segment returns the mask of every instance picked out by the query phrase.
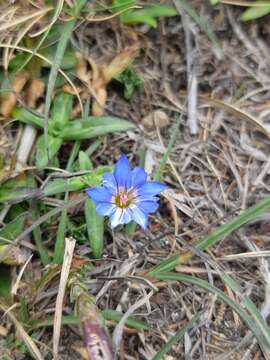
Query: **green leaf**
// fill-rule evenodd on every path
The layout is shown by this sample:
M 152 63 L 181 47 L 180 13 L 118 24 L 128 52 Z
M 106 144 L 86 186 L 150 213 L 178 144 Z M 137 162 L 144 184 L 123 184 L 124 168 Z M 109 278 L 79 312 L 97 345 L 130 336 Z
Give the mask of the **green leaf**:
M 184 0 L 173 0 L 173 1 L 180 15 L 181 13 L 183 8 L 192 19 L 199 25 L 201 29 L 208 37 L 212 43 L 215 49 L 218 50 L 220 58 L 222 55 L 222 49 L 220 45 L 217 37 L 212 29 L 210 24 L 205 17 L 198 15 L 194 8 L 190 5 L 190 1 Z
M 66 140 L 78 140 L 87 139 L 114 132 L 120 132 L 130 130 L 135 128 L 134 124 L 131 123 L 125 120 L 114 117 L 91 117 L 91 116 L 86 119 L 78 119 L 68 123 L 61 133 L 62 138 Z
M 88 171 L 93 170 L 93 166 L 91 161 L 89 157 L 84 151 L 80 151 L 79 154 L 79 166 L 80 170 L 84 170 Z
M 133 317 L 128 317 L 125 323 L 125 325 L 131 328 L 137 329 L 140 330 L 151 330 L 151 327 L 144 322 L 136 319 Z M 123 316 L 124 315 L 120 312 L 113 310 L 109 309 L 105 309 L 101 311 L 101 312 L 104 318 L 107 320 L 118 322 L 120 321 Z
M 132 11 L 132 15 L 133 14 L 136 16 L 148 16 L 153 18 L 158 17 L 167 17 L 176 16 L 179 14 L 178 13 L 174 7 L 170 7 L 162 5 L 153 5 L 151 6 L 146 6 L 141 9 Z
M 92 253 L 94 258 L 99 258 L 102 256 L 103 250 L 104 222 L 104 218 L 103 216 L 99 216 L 96 212 L 96 208 L 95 204 L 92 200 L 88 199 L 86 199 L 85 204 L 85 217 L 86 219 L 88 236 Z
M 254 6 L 250 7 L 245 11 L 242 14 L 240 18 L 243 21 L 248 21 L 256 19 L 264 16 L 270 13 L 270 5 L 265 5 L 267 6 Z
M 44 196 L 51 196 L 62 193 L 72 191 L 79 191 L 84 189 L 88 187 L 93 187 L 98 186 L 102 183 L 102 178 L 105 172 L 111 172 L 111 167 L 105 166 L 92 171 L 87 174 L 79 176 L 75 176 L 67 178 L 63 178 L 50 181 L 44 188 L 43 190 L 37 189 L 33 180 L 33 178 L 24 179 L 22 180 L 18 179 L 17 181 L 14 179 L 5 182 L 0 188 L 0 203 L 4 203 L 8 202 L 17 203 L 24 200 L 29 199 L 36 198 L 40 198 Z
M 66 227 L 68 211 L 65 207 L 61 213 L 59 225 L 57 230 L 57 234 L 55 244 L 53 262 L 56 264 L 62 264 L 63 260 L 64 250 L 64 243 L 66 231 Z M 68 197 L 68 193 L 66 193 L 65 200 L 66 201 Z
M 73 96 L 69 94 L 65 93 L 60 93 L 54 98 L 52 111 L 50 121 L 51 128 L 53 128 L 56 134 L 62 131 L 62 130 L 69 120 L 71 115 L 72 107 Z
M 36 158 L 35 162 L 38 169 L 42 169 L 48 165 L 49 161 L 50 160 L 56 155 L 62 144 L 62 140 L 61 138 L 53 137 L 52 135 L 48 135 L 48 154 L 47 154 L 45 142 L 45 136 L 41 135 L 38 140 L 36 146 Z
M 89 187 L 99 186 L 101 184 L 103 176 L 105 172 L 111 172 L 111 167 L 107 167 L 99 167 L 98 169 L 91 171 L 87 174 L 79 176 L 76 176 L 68 178 L 57 179 L 50 182 L 46 185 L 42 191 L 42 196 L 52 196 L 59 193 L 74 191 L 79 191 Z
M 111 10 L 113 10 L 113 12 L 117 12 L 122 11 L 136 5 L 136 0 L 113 0 Z
M 36 249 L 40 257 L 41 261 L 44 267 L 50 263 L 50 257 L 46 248 L 42 240 L 42 236 L 40 226 L 37 226 L 33 231 L 33 235 L 36 247 Z M 33 222 L 40 218 L 40 212 L 36 202 L 34 200 L 32 203 L 32 208 L 31 210 Z
M 89 238 L 90 245 L 92 252 L 94 258 L 99 258 L 102 256 L 103 250 L 104 222 L 104 217 L 100 216 L 96 213 L 96 209 L 95 205 L 93 201 L 87 198 L 85 202 L 85 215 L 87 226 L 88 240 Z M 88 156 L 85 152 L 81 151 L 79 154 L 79 158 L 80 170 L 92 170 L 92 164 Z
M 0 265 L 0 275 L 1 273 L 0 280 L 0 298 L 6 305 L 11 304 L 11 282 L 12 284 L 11 272 L 10 267 L 4 265 Z
M 171 136 L 166 150 L 158 167 L 154 178 L 155 181 L 160 181 L 162 175 L 174 145 L 179 131 L 179 127 L 181 122 L 183 113 L 178 117 L 178 118 L 176 122 Z
M 137 24 L 146 24 L 154 28 L 158 27 L 157 26 L 157 21 L 152 17 L 147 15 L 141 14 L 137 15 L 136 13 L 132 12 L 128 13 L 127 13 L 120 16 L 121 22 L 123 22 L 125 24 L 130 24 L 128 25 Z
M 67 49 L 62 59 L 61 64 L 61 69 L 66 71 L 69 70 L 74 69 L 78 61 L 77 59 L 74 51 L 70 49 Z M 50 61 L 53 63 L 56 50 L 56 46 L 50 46 L 39 52 Z M 44 62 L 43 67 L 46 68 L 50 68 L 51 66 L 48 62 Z
M 175 9 L 175 8 L 162 5 L 149 5 L 151 6 L 146 6 L 141 9 L 135 10 L 131 9 L 121 14 L 120 19 L 122 23 L 129 24 L 137 24 L 144 23 L 155 28 L 157 27 L 157 22 L 154 18 L 161 17 L 167 17 L 179 15 Z M 125 4 L 121 1 L 114 1 L 114 6 L 117 5 L 117 11 L 122 10 L 129 9 L 131 5 L 136 5 L 136 1 L 131 4 Z M 116 11 L 116 9 L 113 10 Z
M 69 41 L 74 27 L 76 23 L 76 17 L 79 16 L 80 11 L 86 0 L 78 0 L 74 2 L 73 9 L 72 8 L 74 19 L 67 21 L 63 26 L 61 30 L 61 35 L 57 47 L 53 63 L 50 72 L 47 86 L 47 90 L 45 100 L 44 123 L 44 133 L 45 151 L 49 153 L 50 144 L 49 146 L 48 130 L 49 114 L 52 98 L 52 96 L 59 69 L 67 47 Z
M 23 323 L 27 323 L 29 319 L 29 315 L 27 303 L 25 298 L 23 297 L 21 297 L 20 300 L 20 312 L 19 310 L 20 316 L 20 321 Z
M 24 213 L 21 215 L 20 215 L 15 219 L 9 223 L 2 227 L 2 228 L 0 231 L 0 243 L 3 243 L 3 239 L 12 240 L 14 240 L 22 231 L 23 230 L 26 219 L 26 214 Z
M 268 332 L 268 336 L 266 336 L 257 318 L 252 318 L 245 309 L 242 304 L 239 304 L 234 301 L 223 292 L 219 289 L 211 285 L 207 281 L 199 279 L 193 276 L 176 273 L 170 272 L 172 273 L 161 273 L 154 275 L 158 280 L 167 281 L 179 281 L 195 285 L 211 293 L 216 295 L 218 298 L 229 306 L 237 313 L 250 329 L 255 337 L 256 337 L 258 342 L 265 354 L 270 354 L 270 341 L 268 340 L 269 336 L 269 329 Z M 264 325 L 267 327 L 267 324 Z
M 201 250 L 207 249 L 211 246 L 222 240 L 236 230 L 245 224 L 251 221 L 264 212 L 270 208 L 270 197 L 267 197 L 255 205 L 249 208 L 244 211 L 239 215 L 218 228 L 209 234 L 205 236 L 193 244 Z M 188 257 L 185 257 L 185 254 L 176 254 L 164 261 L 163 261 L 158 265 L 151 270 L 150 274 L 156 274 L 160 272 L 173 270 L 177 265 L 182 263 L 184 258 L 185 261 Z
M 42 116 L 35 115 L 35 114 L 23 108 L 19 107 L 15 107 L 12 112 L 11 116 L 15 119 L 22 122 L 27 124 L 32 125 L 41 129 L 43 129 L 44 125 L 44 122 Z
M 176 344 L 185 334 L 188 330 L 190 330 L 199 319 L 201 317 L 202 313 L 198 313 L 190 320 L 188 322 L 183 328 L 176 332 L 176 334 L 170 338 L 167 342 L 155 355 L 152 359 L 153 360 L 162 360 L 165 355 L 171 350 L 172 346 Z
M 30 176 L 18 176 L 18 177 L 6 181 L 5 183 L 1 184 L 0 191 L 0 203 L 10 202 L 15 203 L 31 198 L 36 193 L 37 189 L 35 188 L 35 184 L 34 179 Z
M 128 318 L 125 323 L 126 326 L 139 330 L 151 330 L 151 327 L 144 322 L 136 319 L 133 317 L 128 317 Z M 101 313 L 105 320 L 110 321 L 119 322 L 123 316 L 123 314 L 117 311 L 109 309 L 106 309 L 101 311 Z M 33 320 L 29 322 L 30 327 L 31 325 L 31 330 L 38 329 L 36 328 L 44 327 L 53 326 L 54 322 L 54 318 L 52 317 L 48 317 L 44 320 Z M 79 325 L 80 321 L 80 317 L 73 315 L 63 315 L 61 323 L 63 325 Z

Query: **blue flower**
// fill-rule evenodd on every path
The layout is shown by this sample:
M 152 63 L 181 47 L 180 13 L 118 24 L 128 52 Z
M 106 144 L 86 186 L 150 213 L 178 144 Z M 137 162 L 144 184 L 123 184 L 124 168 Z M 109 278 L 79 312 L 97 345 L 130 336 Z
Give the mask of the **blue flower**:
M 147 174 L 144 169 L 140 167 L 136 167 L 131 171 L 128 160 L 126 156 L 122 155 L 116 163 L 113 173 L 105 173 L 103 177 L 103 183 L 101 187 L 92 188 L 86 189 L 88 196 L 96 203 L 96 210 L 99 215 L 106 216 L 110 218 L 111 227 L 114 228 L 120 224 L 126 224 L 133 220 L 140 225 L 143 229 L 147 229 L 148 215 L 157 211 L 159 205 L 157 195 L 167 188 L 165 185 L 158 182 L 147 181 Z

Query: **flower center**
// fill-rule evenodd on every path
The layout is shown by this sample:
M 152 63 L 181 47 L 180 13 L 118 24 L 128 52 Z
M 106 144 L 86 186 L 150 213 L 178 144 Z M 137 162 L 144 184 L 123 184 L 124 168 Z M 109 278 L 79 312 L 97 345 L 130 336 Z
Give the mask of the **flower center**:
M 128 192 L 128 191 L 124 189 L 124 190 L 121 189 L 115 197 L 114 201 L 116 206 L 121 208 L 125 208 L 129 207 L 133 200 L 134 199 L 133 196 L 132 192 Z

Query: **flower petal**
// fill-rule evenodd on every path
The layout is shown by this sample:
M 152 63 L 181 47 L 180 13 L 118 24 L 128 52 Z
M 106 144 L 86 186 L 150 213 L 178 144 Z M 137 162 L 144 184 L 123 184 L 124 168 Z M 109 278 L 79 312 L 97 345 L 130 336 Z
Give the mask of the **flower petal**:
M 131 208 L 127 208 L 125 209 L 121 209 L 123 210 L 122 221 L 121 223 L 124 224 L 126 224 L 130 222 L 131 220 L 132 222 L 132 213 L 130 209 Z
M 105 186 L 113 195 L 117 193 L 117 183 L 115 178 L 113 174 L 111 173 L 105 173 L 103 176 L 103 186 Z
M 106 188 L 102 187 L 97 187 L 95 188 L 90 188 L 86 190 L 87 194 L 91 199 L 97 203 L 98 202 L 106 202 L 110 203 L 112 200 L 112 195 Z
M 131 173 L 129 163 L 127 158 L 126 155 L 121 155 L 120 159 L 117 162 L 114 169 L 114 176 L 116 180 L 118 187 L 122 187 L 129 188 L 131 183 Z
M 131 186 L 134 187 L 138 187 L 142 185 L 146 182 L 147 178 L 147 174 L 143 168 L 139 167 L 135 167 L 131 172 Z
M 132 211 L 132 219 L 137 223 L 145 230 L 146 230 L 148 222 L 148 215 L 143 212 L 139 207 L 135 206 L 131 209 Z
M 139 187 L 138 191 L 138 195 L 142 197 L 146 197 L 153 196 L 157 195 L 163 191 L 167 188 L 167 186 L 161 183 L 157 182 L 150 182 L 148 181 L 143 184 L 143 185 Z
M 105 202 L 98 202 L 96 206 L 96 211 L 98 215 L 105 216 L 110 216 L 115 210 L 115 205 L 111 203 Z
M 157 202 L 153 201 L 139 201 L 141 202 L 137 202 L 137 205 L 144 213 L 149 214 L 147 213 L 152 213 L 156 212 L 159 206 L 159 204 Z
M 124 209 L 116 207 L 114 212 L 110 217 L 111 227 L 114 228 L 118 225 L 120 224 L 124 224 L 129 223 L 132 219 L 132 214 L 129 208 Z

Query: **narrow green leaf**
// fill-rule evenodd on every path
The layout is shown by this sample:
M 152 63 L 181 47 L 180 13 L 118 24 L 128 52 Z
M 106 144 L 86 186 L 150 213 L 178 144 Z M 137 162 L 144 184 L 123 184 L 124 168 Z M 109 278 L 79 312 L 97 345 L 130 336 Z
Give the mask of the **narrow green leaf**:
M 36 246 L 38 252 L 43 265 L 45 266 L 49 264 L 50 262 L 50 258 L 47 250 L 42 241 L 42 238 L 40 226 L 37 226 L 33 231 L 33 235 Z M 40 216 L 39 210 L 37 205 L 33 200 L 32 207 L 32 217 L 34 221 L 38 219 Z
M 86 149 L 85 153 L 90 157 L 98 148 L 102 143 L 104 139 L 104 137 L 99 137 L 98 139 L 91 143 L 89 147 L 87 148 L 89 149 Z
M 94 258 L 99 258 L 102 256 L 103 250 L 104 222 L 104 217 L 97 214 L 96 211 L 95 203 L 90 199 L 86 199 L 85 204 L 85 217 L 86 219 L 88 236 L 92 252 Z
M 199 25 L 201 29 L 208 37 L 212 43 L 214 47 L 218 50 L 220 57 L 222 54 L 222 49 L 219 43 L 218 39 L 215 34 L 211 27 L 209 22 L 205 17 L 199 16 L 192 6 L 191 6 L 189 1 L 185 0 L 173 0 L 177 10 L 178 10 L 180 15 L 182 11 L 182 7 L 192 19 Z
M 29 319 L 29 315 L 27 303 L 25 298 L 23 297 L 21 297 L 20 300 L 20 311 L 19 309 L 20 317 L 20 321 L 23 323 L 27 323 Z
M 91 161 L 89 157 L 84 151 L 80 151 L 79 154 L 79 166 L 81 170 L 84 170 L 89 171 L 93 170 L 93 166 Z
M 219 241 L 223 239 L 242 226 L 247 223 L 251 221 L 264 212 L 270 208 L 270 197 L 267 198 L 260 201 L 260 202 L 244 211 L 239 215 L 218 228 L 208 235 L 207 235 L 193 244 L 199 248 L 199 249 L 204 250 L 215 244 Z M 181 264 L 182 259 L 181 254 L 176 254 L 171 257 L 153 268 L 149 273 L 153 275 L 160 272 L 173 270 L 178 264 Z
M 87 0 L 78 0 L 73 3 L 72 13 L 75 18 L 67 22 L 63 25 L 59 41 L 57 47 L 52 67 L 51 68 L 48 81 L 46 96 L 45 100 L 44 123 L 44 128 L 45 148 L 46 152 L 49 152 L 48 134 L 48 130 L 49 114 L 52 98 L 52 96 L 57 77 L 66 49 L 72 33 L 74 27 L 76 23 L 76 19 L 79 15 L 82 8 Z
M 7 203 L 5 202 L 15 203 L 19 202 L 23 200 L 29 199 L 36 195 L 37 191 L 34 179 L 30 176 L 19 176 L 13 179 L 10 179 L 3 183 L 0 187 L 0 203 Z
M 53 137 L 52 135 L 48 135 L 48 141 L 49 151 L 47 152 L 46 150 L 45 137 L 43 133 L 38 139 L 36 146 L 36 158 L 35 162 L 38 169 L 42 169 L 47 166 L 50 160 L 56 155 L 62 144 L 62 138 Z
M 156 181 L 160 181 L 162 175 L 172 150 L 175 143 L 176 139 L 179 129 L 180 124 L 182 119 L 182 113 L 178 118 L 177 122 L 176 123 L 172 132 L 172 136 L 170 138 L 169 143 L 165 152 L 163 156 L 160 164 L 155 175 L 154 180 Z
M 12 243 L 4 247 L 6 248 L 1 251 L 0 252 L 0 264 L 4 258 L 7 256 L 14 246 L 18 244 L 38 226 L 52 217 L 56 215 L 61 212 L 64 208 L 68 208 L 74 206 L 75 206 L 82 202 L 82 199 L 75 199 L 77 200 L 69 201 L 68 203 L 53 209 L 48 212 L 40 217 L 35 223 L 29 226 L 16 237 Z
M 95 258 L 99 258 L 102 256 L 103 250 L 104 225 L 104 217 L 100 216 L 96 213 L 96 209 L 95 204 L 92 200 L 87 198 L 85 202 L 85 215 L 87 226 L 88 237 L 93 257 Z M 79 162 L 81 170 L 91 170 L 92 164 L 90 160 L 88 155 L 82 151 L 79 154 Z
M 254 6 L 250 7 L 245 11 L 242 14 L 240 18 L 243 21 L 250 21 L 264 16 L 270 13 L 270 5 L 265 5 L 267 6 Z
M 65 0 L 59 0 L 55 6 L 54 9 L 55 10 L 52 18 L 47 29 L 46 30 L 43 34 L 37 46 L 36 47 L 30 55 L 27 56 L 24 62 L 18 70 L 18 72 L 22 71 L 27 64 L 32 60 L 33 56 L 37 53 L 41 46 L 48 36 L 53 26 L 57 20 L 60 14 L 64 4 Z
M 59 40 L 52 67 L 50 73 L 48 81 L 46 96 L 45 101 L 44 125 L 44 143 L 45 153 L 50 151 L 49 138 L 48 134 L 49 114 L 52 98 L 53 91 L 58 73 L 66 48 L 75 24 L 76 20 L 68 21 L 63 27 L 61 35 Z
M 136 128 L 133 124 L 125 120 L 113 117 L 89 117 L 86 119 L 78 119 L 68 123 L 61 133 L 62 138 L 66 140 L 79 140 L 91 138 L 107 134 L 113 132 L 120 132 L 130 130 Z
M 0 300 L 4 302 L 4 303 L 8 305 L 11 304 L 11 285 L 12 281 L 11 272 L 11 268 L 8 266 L 7 266 L 0 264 L 0 275 L 1 273 L 0 280 Z
M 23 108 L 19 107 L 15 107 L 12 112 L 11 116 L 15 119 L 22 122 L 27 124 L 32 125 L 41 129 L 43 129 L 44 125 L 44 121 L 42 117 L 40 117 L 29 111 Z
M 239 215 L 235 217 L 208 235 L 199 240 L 200 241 L 195 242 L 195 246 L 203 250 L 206 249 L 215 244 L 219 241 L 223 239 L 236 230 L 245 224 L 253 220 L 258 216 L 263 213 L 270 208 L 270 197 L 267 197 L 259 202 L 255 205 L 245 210 Z
M 157 26 L 157 22 L 153 17 L 146 15 L 138 15 L 135 13 L 131 12 L 129 13 L 124 14 L 119 18 L 121 18 L 121 22 L 122 22 L 125 24 L 130 24 L 128 25 L 137 24 L 146 24 L 154 28 L 158 27 Z
M 71 115 L 72 107 L 73 96 L 69 94 L 65 93 L 60 93 L 54 98 L 51 116 L 50 119 L 50 124 L 56 132 L 58 132 L 62 131 L 62 130 L 69 120 Z
M 67 208 L 64 208 L 61 213 L 60 221 L 58 227 L 55 245 L 53 262 L 56 264 L 62 264 L 63 260 L 64 250 L 64 241 L 66 230 L 67 212 Z M 65 197 L 66 202 L 68 199 L 68 192 L 66 196 Z
M 152 359 L 153 360 L 162 360 L 163 357 L 171 350 L 172 346 L 176 344 L 183 336 L 184 338 L 185 333 L 192 328 L 199 319 L 201 317 L 202 313 L 198 313 L 190 320 L 188 322 L 183 328 L 176 332 L 176 334 L 170 338 L 166 344 L 158 351 Z
M 59 193 L 66 192 L 75 191 L 79 191 L 84 189 L 88 187 L 92 187 L 100 185 L 102 181 L 102 178 L 105 172 L 111 172 L 111 167 L 106 167 L 104 166 L 92 171 L 87 174 L 79 176 L 69 177 L 71 178 L 65 178 L 53 180 L 46 185 L 42 191 L 42 196 L 52 196 Z
M 136 0 L 113 0 L 112 2 L 112 6 L 106 9 L 108 10 L 112 10 L 113 12 L 117 12 L 125 10 L 136 5 Z
M 0 231 L 0 254 L 5 251 L 6 247 L 18 236 L 22 233 L 24 228 L 27 215 L 26 213 L 22 213 L 21 215 L 17 216 L 14 220 L 2 227 Z M 2 258 L 0 262 L 1 263 L 9 265 L 17 265 L 19 261 L 18 261 L 20 257 L 20 251 L 19 249 L 13 253 L 7 254 L 7 256 Z M 0 274 L 2 274 L 2 270 L 0 270 Z M 0 277 L 0 282 L 1 280 L 1 275 Z
M 146 6 L 142 8 L 144 9 L 133 10 L 127 15 L 138 17 L 142 16 L 142 17 L 146 16 L 154 18 L 157 17 L 169 17 L 178 15 L 178 13 L 175 8 L 162 5 L 153 5 L 151 6 Z M 125 12 L 122 17 L 125 18 Z
M 145 322 L 138 320 L 133 317 L 128 317 L 127 321 L 126 319 L 125 325 L 131 328 L 137 329 L 140 330 L 151 330 L 151 327 L 146 324 Z M 103 316 L 105 320 L 110 321 L 118 322 L 122 319 L 123 314 L 117 311 L 109 309 L 106 309 L 101 311 L 102 315 Z M 29 322 L 30 328 L 31 326 L 31 331 L 35 329 L 37 329 L 43 327 L 53 326 L 54 322 L 54 319 L 55 318 L 51 317 L 44 320 L 33 320 Z M 78 316 L 72 315 L 63 315 L 61 324 L 64 325 L 78 325 L 80 324 L 80 320 Z
M 256 321 L 244 310 L 243 306 L 237 303 L 230 298 L 219 289 L 211 285 L 206 281 L 200 279 L 193 276 L 175 273 L 161 273 L 154 275 L 158 280 L 167 281 L 179 281 L 195 285 L 211 293 L 216 295 L 218 298 L 229 306 L 237 313 L 250 329 L 255 337 L 256 337 L 258 342 L 265 354 L 270 355 L 270 344 L 268 340 L 262 332 L 260 327 Z M 266 357 L 269 359 L 269 356 Z
M 30 329 L 32 331 L 39 328 L 44 327 L 48 327 L 53 326 L 54 322 L 54 318 L 52 317 L 47 317 L 46 315 L 46 319 L 31 320 L 29 323 Z M 72 315 L 63 315 L 61 320 L 61 324 L 64 325 L 78 325 L 80 324 L 80 320 L 78 316 Z
M 0 243 L 3 243 L 3 239 L 10 240 L 12 240 L 16 238 L 23 230 L 25 224 L 26 218 L 26 214 L 24 213 L 21 215 L 20 215 L 15 219 L 9 223 L 3 226 L 1 230 L 0 231 Z
M 89 187 L 99 186 L 102 182 L 102 178 L 105 172 L 111 172 L 111 167 L 106 167 L 104 166 L 92 171 L 87 174 L 79 176 L 75 176 L 67 178 L 63 177 L 63 178 L 50 181 L 42 190 L 36 188 L 34 182 L 27 181 L 15 183 L 13 179 L 6 182 L 0 187 L 0 203 L 18 203 L 25 200 L 36 198 L 40 198 L 46 196 L 51 196 L 62 193 L 72 191 L 79 191 Z
M 68 213 L 67 208 L 64 208 L 61 213 L 60 221 L 58 227 L 56 239 L 55 243 L 54 254 L 53 262 L 57 264 L 62 264 L 63 260 L 64 248 L 64 244 L 66 232 L 66 228 L 68 217 Z M 75 142 L 74 144 L 71 152 L 69 158 L 66 168 L 67 171 L 71 171 L 72 166 L 75 159 L 78 153 L 80 147 L 80 143 L 79 142 Z M 65 191 L 65 195 L 64 199 L 65 203 L 68 203 L 69 193 Z
M 132 315 L 126 319 L 125 325 L 133 329 L 142 330 L 151 330 L 151 327 L 144 322 L 140 320 L 135 319 Z M 109 309 L 106 309 L 101 311 L 101 313 L 105 320 L 110 321 L 118 322 L 122 319 L 123 315 L 123 314 L 118 311 L 113 310 Z M 29 326 L 31 327 L 31 331 L 42 327 L 53 326 L 54 322 L 54 321 L 53 317 L 50 317 L 45 320 L 33 320 L 29 322 Z M 78 316 L 72 315 L 63 315 L 61 324 L 64 325 L 79 325 L 80 323 L 80 319 Z
M 144 322 L 136 319 L 133 317 L 128 317 L 128 318 L 125 323 L 125 325 L 131 328 L 137 329 L 140 330 L 151 330 L 151 327 Z M 123 316 L 123 314 L 117 311 L 109 309 L 104 309 L 106 310 L 102 310 L 102 314 L 105 319 L 105 320 L 116 321 L 114 322 L 119 322 Z

